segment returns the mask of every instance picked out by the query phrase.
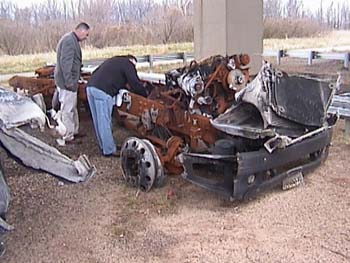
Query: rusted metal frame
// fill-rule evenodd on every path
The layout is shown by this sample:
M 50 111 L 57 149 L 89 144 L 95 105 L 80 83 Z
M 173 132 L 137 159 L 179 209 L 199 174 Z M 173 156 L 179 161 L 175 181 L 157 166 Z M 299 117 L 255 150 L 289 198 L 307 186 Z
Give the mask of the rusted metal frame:
M 35 70 L 35 74 L 36 74 L 41 78 L 50 78 L 52 75 L 53 77 L 55 66 L 45 66 L 47 67 L 43 67 Z
M 215 142 L 217 138 L 217 131 L 212 127 L 208 118 L 200 115 L 190 115 L 187 111 L 183 111 L 182 114 L 176 114 L 176 122 L 169 123 L 168 128 L 172 131 L 178 134 L 185 135 L 188 139 L 187 143 L 190 143 L 190 147 L 196 149 L 198 144 L 198 140 L 202 140 L 207 143 L 211 144 Z
M 182 137 L 187 138 L 191 148 L 197 149 L 201 140 L 209 144 L 213 144 L 216 139 L 216 130 L 211 126 L 208 118 L 200 115 L 191 115 L 178 107 L 173 107 L 163 104 L 159 101 L 151 100 L 135 94 L 130 93 L 131 105 L 124 104 L 117 110 L 136 116 L 140 116 L 146 110 L 153 108 L 158 110 L 158 115 L 155 121 L 155 124 L 166 127 L 173 132 L 180 135 Z M 184 140 L 178 137 L 173 137 L 167 142 L 159 138 L 149 134 L 142 126 L 129 121 L 125 118 L 124 124 L 128 129 L 133 130 L 143 137 L 148 139 L 157 146 L 156 150 L 161 162 L 167 170 L 168 173 L 177 174 L 181 173 L 183 170 L 182 165 L 175 158 L 180 151 L 180 146 Z
M 177 160 L 175 158 L 177 155 L 181 150 L 180 146 L 183 142 L 182 138 L 175 136 L 173 136 L 167 141 L 166 146 L 166 153 L 164 154 L 161 149 L 157 148 L 156 149 L 158 155 L 162 163 L 166 169 L 168 173 L 173 174 L 179 174 L 183 172 L 183 168 L 181 163 Z
M 171 138 L 176 138 L 176 140 L 173 139 L 167 142 L 155 136 L 146 133 L 136 125 L 126 119 L 123 120 L 123 124 L 127 129 L 135 131 L 138 135 L 151 141 L 155 146 L 156 151 L 161 162 L 168 172 L 172 174 L 179 174 L 183 171 L 181 163 L 175 160 L 175 156 L 179 153 L 180 149 L 179 147 L 183 142 L 181 138 L 174 136 Z M 165 154 L 163 153 L 165 149 Z
M 174 161 L 174 157 L 179 153 L 180 147 L 183 142 L 183 141 L 180 137 L 174 136 L 173 136 L 167 141 L 166 145 L 167 151 L 166 155 L 162 155 L 163 161 L 166 162 Z
M 220 71 L 221 73 L 221 70 L 225 69 L 226 66 L 224 64 L 220 64 L 216 69 L 214 72 L 214 73 L 211 74 L 209 79 L 204 88 L 205 91 L 212 83 L 217 77 L 219 73 Z
M 181 108 L 181 102 L 180 102 L 182 97 L 182 93 L 181 92 L 177 92 L 181 94 L 180 95 L 178 98 L 174 98 L 170 95 L 169 96 L 168 92 L 161 92 L 161 96 L 174 102 L 170 105 L 166 107 L 169 109 L 174 109 L 178 104 Z M 169 93 L 171 94 L 173 93 Z
M 30 96 L 32 96 L 39 93 L 44 93 L 42 94 L 47 95 L 52 94 L 55 86 L 53 79 L 49 79 L 31 78 L 18 76 L 14 76 L 9 80 L 9 84 L 13 87 L 14 87 L 14 91 L 17 93 L 18 89 L 27 91 Z M 49 92 L 52 90 L 52 93 Z
M 169 111 L 166 106 L 157 101 L 151 100 L 135 94 L 130 93 L 131 100 L 131 104 L 129 108 L 124 103 L 119 109 L 120 111 L 132 114 L 132 115 L 139 116 L 146 110 L 153 108 L 158 110 L 158 116 L 156 120 L 155 124 L 162 126 L 167 126 L 170 130 L 175 131 L 179 134 L 190 136 L 194 139 L 202 139 L 208 143 L 214 143 L 216 138 L 216 130 L 212 127 L 208 118 L 200 115 L 192 115 L 187 112 L 180 109 L 173 112 L 175 116 L 175 119 L 169 116 Z

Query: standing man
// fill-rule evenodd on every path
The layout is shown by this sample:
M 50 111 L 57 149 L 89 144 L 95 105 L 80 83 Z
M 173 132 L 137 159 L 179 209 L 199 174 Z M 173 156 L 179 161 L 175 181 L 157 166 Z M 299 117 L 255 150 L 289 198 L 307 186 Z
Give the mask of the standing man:
M 61 38 L 57 46 L 57 60 L 54 75 L 55 82 L 58 93 L 58 99 L 60 103 L 60 109 L 62 116 L 62 122 L 66 129 L 66 133 L 63 137 L 56 140 L 60 146 L 64 146 L 66 142 L 70 142 L 74 140 L 74 135 L 77 135 L 79 130 L 79 120 L 77 108 L 77 99 L 78 81 L 80 77 L 80 72 L 82 64 L 82 57 L 81 48 L 79 43 L 88 37 L 90 28 L 87 23 L 82 22 L 77 25 L 74 31 L 66 34 Z
M 112 132 L 112 113 L 115 102 L 115 97 L 118 93 L 120 89 L 125 89 L 127 84 L 135 93 L 143 96 L 147 96 L 147 92 L 137 76 L 136 66 L 137 60 L 134 56 L 130 55 L 125 56 L 116 56 L 106 60 L 94 71 L 86 87 L 88 101 L 92 117 L 98 144 L 104 156 L 114 156 L 118 157 L 120 153 L 115 144 Z

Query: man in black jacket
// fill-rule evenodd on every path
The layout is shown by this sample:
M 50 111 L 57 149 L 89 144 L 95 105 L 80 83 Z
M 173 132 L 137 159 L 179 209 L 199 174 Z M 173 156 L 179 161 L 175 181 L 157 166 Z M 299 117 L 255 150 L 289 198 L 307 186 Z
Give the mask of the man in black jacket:
M 113 107 L 115 104 L 115 97 L 118 93 L 120 89 L 127 89 L 127 84 L 131 91 L 140 95 L 145 96 L 147 95 L 145 88 L 138 78 L 136 68 L 137 59 L 131 55 L 125 56 L 116 56 L 106 60 L 94 71 L 86 87 L 88 101 L 93 121 L 95 131 L 98 143 L 103 155 L 108 156 L 119 156 L 119 152 L 114 141 L 112 130 L 112 115 Z

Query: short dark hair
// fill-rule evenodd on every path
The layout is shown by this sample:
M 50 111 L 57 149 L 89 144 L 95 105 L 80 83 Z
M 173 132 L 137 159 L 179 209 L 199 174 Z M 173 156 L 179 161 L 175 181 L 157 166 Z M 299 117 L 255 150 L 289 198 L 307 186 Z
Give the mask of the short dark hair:
M 130 54 L 129 54 L 126 56 L 128 59 L 135 60 L 136 64 L 137 62 L 138 61 L 136 57 Z
M 75 30 L 80 30 L 78 29 L 83 30 L 89 30 L 90 28 L 90 27 L 87 23 L 83 22 L 80 22 L 75 28 Z

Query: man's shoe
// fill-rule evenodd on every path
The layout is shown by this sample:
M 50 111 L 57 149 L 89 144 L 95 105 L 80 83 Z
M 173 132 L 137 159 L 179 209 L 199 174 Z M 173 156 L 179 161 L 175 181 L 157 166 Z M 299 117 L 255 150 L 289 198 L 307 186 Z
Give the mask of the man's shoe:
M 58 138 L 57 140 L 56 138 L 56 143 L 60 146 L 65 146 L 65 142 L 66 143 L 64 139 Z
M 117 151 L 110 154 L 104 155 L 103 156 L 108 158 L 113 157 L 119 158 L 120 156 L 120 150 L 117 150 Z

